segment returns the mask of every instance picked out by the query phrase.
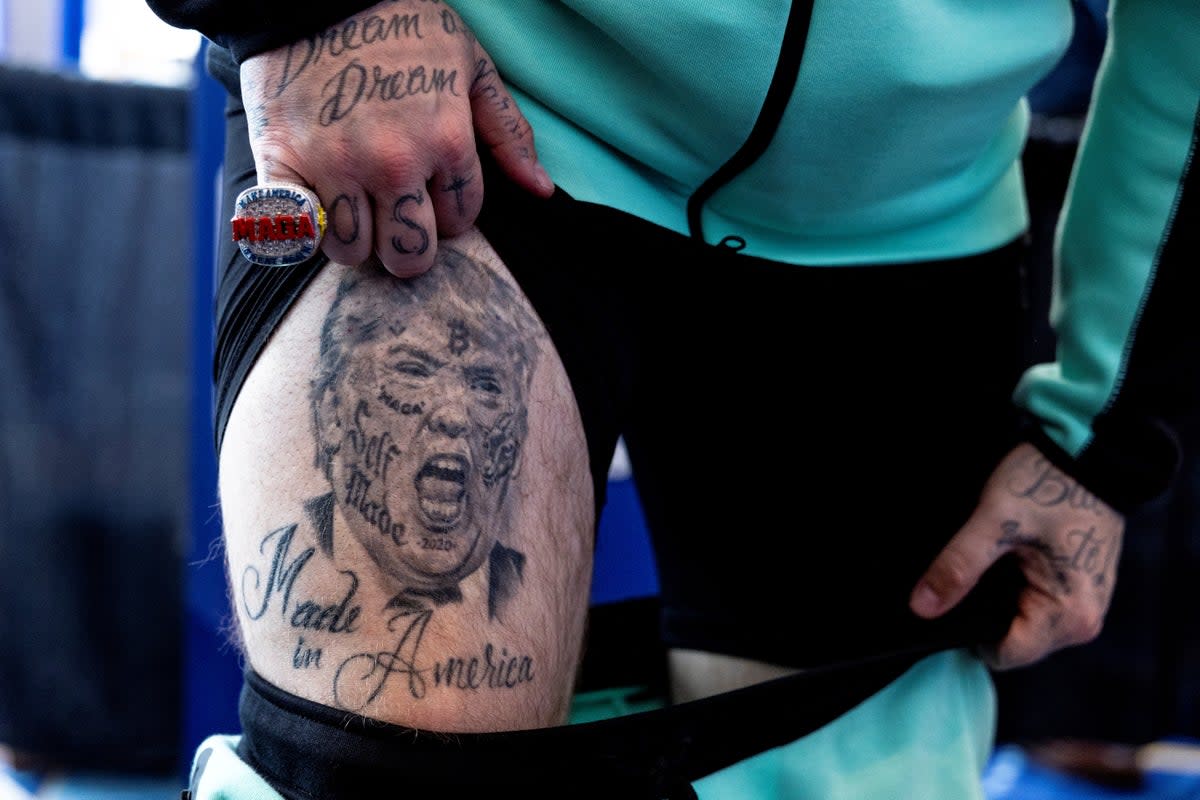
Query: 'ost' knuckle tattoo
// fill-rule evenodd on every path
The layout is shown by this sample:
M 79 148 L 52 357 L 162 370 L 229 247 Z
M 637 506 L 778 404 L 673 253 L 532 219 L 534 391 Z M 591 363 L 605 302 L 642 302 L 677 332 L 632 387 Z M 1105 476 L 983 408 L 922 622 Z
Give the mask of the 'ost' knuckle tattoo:
M 461 218 L 466 216 L 466 206 L 464 193 L 469 185 L 473 183 L 473 178 L 461 175 L 457 175 L 453 177 L 442 186 L 442 191 L 453 196 L 457 213 Z
M 317 470 L 329 491 L 306 502 L 296 521 L 265 533 L 237 585 L 241 613 L 248 626 L 279 625 L 295 633 L 295 648 L 286 654 L 288 668 L 322 675 L 337 707 L 367 714 L 385 695 L 417 702 L 441 693 L 514 691 L 541 678 L 537 656 L 527 650 L 527 638 L 510 641 L 504 618 L 522 589 L 527 559 L 513 530 L 521 462 L 529 427 L 529 396 L 544 334 L 513 285 L 488 265 L 454 248 L 441 248 L 436 268 L 417 280 L 395 280 L 375 263 L 348 271 L 324 319 L 310 398 Z M 448 607 L 478 617 L 479 640 L 458 633 L 449 647 L 438 621 Z
M 414 194 L 406 194 L 397 199 L 392 209 L 392 220 L 406 229 L 403 233 L 392 236 L 391 243 L 396 252 L 405 255 L 424 255 L 428 250 L 431 243 L 431 236 L 425 225 L 413 218 L 416 211 L 423 207 L 426 201 L 426 194 L 419 190 Z
M 357 199 L 346 194 L 340 194 L 334 201 L 329 210 L 330 230 L 335 239 L 344 245 L 350 245 L 355 243 L 359 240 L 360 232 L 360 213 Z

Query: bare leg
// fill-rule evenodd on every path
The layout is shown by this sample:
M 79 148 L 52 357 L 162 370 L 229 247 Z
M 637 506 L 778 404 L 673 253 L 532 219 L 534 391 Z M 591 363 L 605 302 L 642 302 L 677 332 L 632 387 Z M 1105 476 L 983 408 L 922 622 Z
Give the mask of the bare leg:
M 434 269 L 418 279 L 397 280 L 376 264 L 326 267 L 285 319 L 248 377 L 231 416 L 222 450 L 220 483 L 233 602 L 250 664 L 265 679 L 298 696 L 379 719 L 434 731 L 478 732 L 547 726 L 564 722 L 580 647 L 591 565 L 593 502 L 583 430 L 566 375 L 537 316 L 482 236 L 474 232 L 442 244 Z
M 671 649 L 668 654 L 669 677 L 672 700 L 677 703 L 692 701 L 743 688 L 759 683 L 797 673 L 799 670 L 754 660 L 695 650 Z

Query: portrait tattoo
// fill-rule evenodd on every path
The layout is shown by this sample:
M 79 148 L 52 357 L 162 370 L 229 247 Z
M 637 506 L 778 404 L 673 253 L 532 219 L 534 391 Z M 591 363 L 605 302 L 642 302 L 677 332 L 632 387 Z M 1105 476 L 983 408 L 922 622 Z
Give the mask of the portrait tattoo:
M 435 268 L 416 280 L 398 280 L 372 264 L 353 271 L 343 281 L 324 323 L 312 398 L 317 464 L 330 482 L 330 494 L 346 528 L 392 582 L 397 596 L 455 598 L 460 582 L 490 560 L 521 564 L 524 556 L 509 545 L 512 510 L 508 488 L 516 473 L 527 430 L 528 394 L 539 346 L 540 328 L 513 286 L 488 267 L 451 247 L 441 248 Z M 520 568 L 494 570 L 491 581 L 520 579 Z M 499 587 L 496 597 L 511 597 L 510 587 Z M 493 618 L 503 610 L 495 604 L 488 611 Z M 321 544 L 332 553 L 331 540 Z
M 391 649 L 369 648 L 331 663 L 334 700 L 342 708 L 362 712 L 394 685 L 418 701 L 434 690 L 469 691 L 512 689 L 535 680 L 534 658 L 502 642 L 484 641 L 472 652 L 450 654 L 439 660 L 423 654 L 422 643 L 441 606 L 463 602 L 462 581 L 477 573 L 484 575 L 487 620 L 501 620 L 522 583 L 527 558 L 514 541 L 512 481 L 517 480 L 528 427 L 528 398 L 543 331 L 514 286 L 489 267 L 455 248 L 443 246 L 431 271 L 416 279 L 398 281 L 374 262 L 348 272 L 324 321 L 311 397 L 317 465 L 329 483 L 329 493 L 307 504 L 318 551 L 335 561 L 343 537 L 357 543 L 378 569 L 390 601 L 383 611 Z M 316 603 L 304 620 L 346 627 L 354 595 L 345 587 L 339 595 Z M 321 656 L 309 640 L 292 652 L 292 664 L 312 670 Z M 286 589 L 279 575 L 292 564 L 283 560 L 266 586 Z
M 392 688 L 418 701 L 436 692 L 510 691 L 536 680 L 535 656 L 491 635 L 456 652 L 425 652 L 440 609 L 455 603 L 472 613 L 462 582 L 478 573 L 479 619 L 498 625 L 523 584 L 526 561 L 513 528 L 516 481 L 527 434 L 529 393 L 544 331 L 514 286 L 486 264 L 444 245 L 432 270 L 418 278 L 400 281 L 374 261 L 348 271 L 324 320 L 310 398 L 317 468 L 328 482 L 328 492 L 304 503 L 303 523 L 283 525 L 263 536 L 254 562 L 244 568 L 240 581 L 241 607 L 248 625 L 272 618 L 295 633 L 286 666 L 330 680 L 335 706 L 362 713 Z M 373 608 L 365 600 L 367 587 L 382 580 L 386 606 Z M 363 638 L 369 623 L 387 639 Z

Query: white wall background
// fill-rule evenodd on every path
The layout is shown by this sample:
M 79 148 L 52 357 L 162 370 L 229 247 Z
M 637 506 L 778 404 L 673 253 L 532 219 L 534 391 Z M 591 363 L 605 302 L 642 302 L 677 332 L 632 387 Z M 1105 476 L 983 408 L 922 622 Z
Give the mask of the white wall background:
M 112 80 L 125 80 L 168 85 L 185 85 L 192 79 L 192 65 L 200 40 L 198 33 L 173 28 L 160 21 L 141 0 L 85 0 L 85 28 L 80 48 L 79 70 L 90 77 Z M 63 63 L 63 0 L 0 0 L 0 61 L 45 68 L 74 67 Z
M 143 0 L 87 0 L 85 16 L 86 25 L 81 47 L 80 68 L 83 73 L 92 77 L 115 80 L 134 80 L 165 85 L 185 85 L 191 80 L 194 58 L 201 39 L 197 33 L 170 27 L 156 17 Z
M 61 35 L 62 31 L 62 0 L 0 0 L 0 60 L 27 65 L 51 68 L 59 66 L 62 53 Z

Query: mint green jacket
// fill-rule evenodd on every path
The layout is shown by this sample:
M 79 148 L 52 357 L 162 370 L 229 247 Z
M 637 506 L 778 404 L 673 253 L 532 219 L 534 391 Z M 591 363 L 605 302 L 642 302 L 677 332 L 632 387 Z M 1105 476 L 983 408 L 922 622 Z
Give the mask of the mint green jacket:
M 660 0 L 654 3 L 587 0 L 455 0 L 454 4 L 492 55 L 534 126 L 542 156 L 556 181 L 577 198 L 609 205 L 710 242 L 745 241 L 745 253 L 793 263 L 836 267 L 961 256 L 1002 246 L 1027 228 L 1018 161 L 1029 119 L 1023 95 L 1055 63 L 1069 39 L 1072 15 L 1068 0 L 758 0 Z M 1193 0 L 1114 0 L 1110 44 L 1062 224 L 1054 316 L 1060 343 L 1057 361 L 1030 370 L 1015 397 L 1031 415 L 1038 445 L 1089 488 L 1124 510 L 1165 487 L 1179 456 L 1168 421 L 1200 404 L 1199 340 L 1185 303 L 1196 292 L 1195 175 L 1192 165 L 1200 89 L 1200 4 Z M 313 33 L 373 4 L 364 0 L 281 7 L 278 0 L 148 0 L 164 20 L 200 30 L 240 59 Z M 724 180 L 713 181 L 750 142 L 763 147 Z
M 1030 116 L 1022 96 L 1059 58 L 1070 38 L 1072 17 L 1068 0 L 922 0 L 816 0 L 807 29 L 789 29 L 790 1 L 664 0 L 650 4 L 589 0 L 551 2 L 459 0 L 455 5 L 491 53 L 533 125 L 542 159 L 557 182 L 578 199 L 606 204 L 715 244 L 731 236 L 745 241 L 745 253 L 787 262 L 835 267 L 956 257 L 995 248 L 1021 235 L 1028 225 L 1019 162 Z M 1061 226 L 1053 319 L 1060 341 L 1057 361 L 1030 370 L 1015 395 L 1039 426 L 1032 438 L 1062 466 L 1114 505 L 1126 509 L 1164 489 L 1178 457 L 1167 422 L 1200 403 L 1200 326 L 1186 310 L 1200 257 L 1196 236 L 1196 169 L 1192 166 L 1200 92 L 1200 4 L 1192 0 L 1116 0 L 1112 13 L 1111 39 Z M 751 139 L 780 62 L 800 54 L 791 92 L 761 154 L 707 197 L 696 192 Z

